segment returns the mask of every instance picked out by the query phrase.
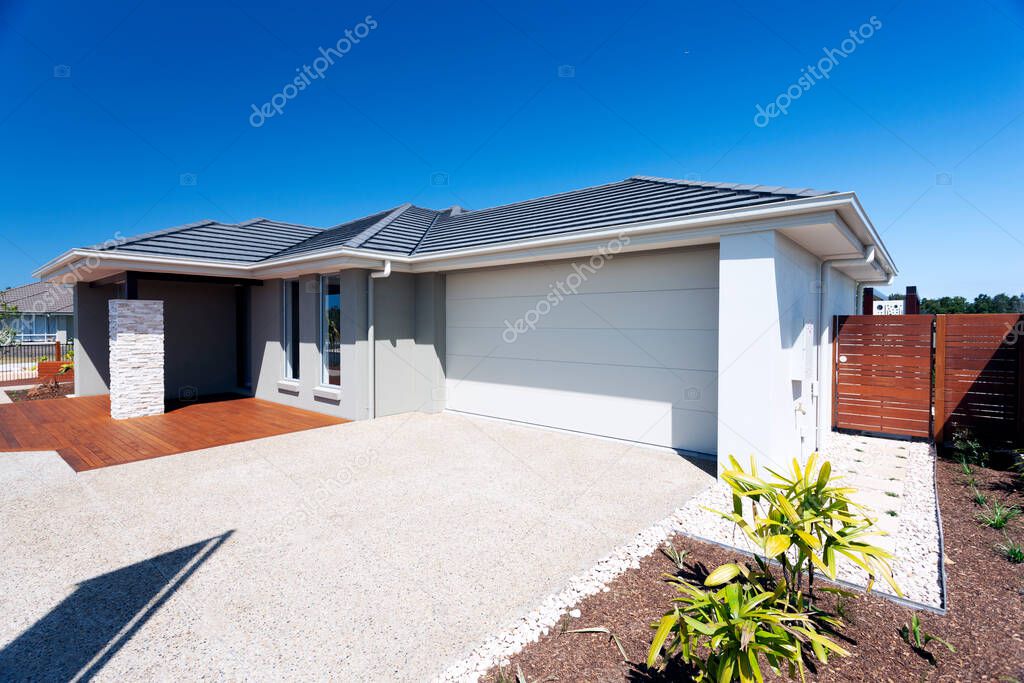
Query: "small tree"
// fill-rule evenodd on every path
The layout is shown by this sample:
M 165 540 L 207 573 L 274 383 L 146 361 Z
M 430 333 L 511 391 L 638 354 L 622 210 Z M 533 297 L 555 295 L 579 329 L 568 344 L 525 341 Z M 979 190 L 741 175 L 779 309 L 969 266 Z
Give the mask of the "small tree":
M 4 355 L 10 351 L 6 348 L 15 345 L 17 338 L 17 330 L 12 323 L 20 314 L 17 307 L 0 299 L 0 356 Z

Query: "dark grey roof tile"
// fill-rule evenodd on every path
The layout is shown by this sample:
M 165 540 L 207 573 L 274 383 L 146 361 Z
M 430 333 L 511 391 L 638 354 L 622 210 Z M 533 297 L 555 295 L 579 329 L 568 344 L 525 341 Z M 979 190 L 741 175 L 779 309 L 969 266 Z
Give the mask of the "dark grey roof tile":
M 392 254 L 413 255 L 492 245 L 675 218 L 762 205 L 831 193 L 777 186 L 681 180 L 636 175 L 625 180 L 479 210 L 466 210 L 456 206 L 440 211 L 406 204 L 325 229 L 261 219 L 232 224 L 204 221 L 141 235 L 113 248 L 130 252 L 254 263 L 299 254 L 325 252 L 344 247 Z

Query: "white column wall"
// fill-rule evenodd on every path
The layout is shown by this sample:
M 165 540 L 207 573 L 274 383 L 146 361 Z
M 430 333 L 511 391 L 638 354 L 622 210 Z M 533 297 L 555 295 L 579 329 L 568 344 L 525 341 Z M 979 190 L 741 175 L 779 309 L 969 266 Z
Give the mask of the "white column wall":
M 811 388 L 816 376 L 816 321 L 820 287 L 818 259 L 775 231 L 723 237 L 720 242 L 719 351 L 718 404 L 718 455 L 720 468 L 732 454 L 743 464 L 753 455 L 760 466 L 787 468 L 794 457 L 804 460 L 814 448 L 815 406 Z M 854 297 L 847 278 L 836 273 L 829 299 L 830 314 L 848 312 Z M 823 368 L 824 385 L 830 385 L 831 367 Z M 830 392 L 824 392 L 821 397 L 830 406 Z
M 124 419 L 164 413 L 164 317 L 163 302 L 158 300 L 127 300 L 113 299 L 108 302 L 109 326 L 109 356 L 111 416 L 115 419 Z

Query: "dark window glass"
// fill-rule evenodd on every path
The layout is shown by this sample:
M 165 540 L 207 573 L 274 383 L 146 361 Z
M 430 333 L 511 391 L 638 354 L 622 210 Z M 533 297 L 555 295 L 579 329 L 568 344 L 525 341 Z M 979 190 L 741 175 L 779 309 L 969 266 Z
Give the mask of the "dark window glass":
M 283 295 L 284 305 L 283 315 L 284 327 L 285 377 L 291 379 L 299 379 L 299 341 L 300 337 L 299 326 L 299 302 L 300 288 L 298 279 L 284 282 L 284 291 Z
M 340 275 L 321 276 L 321 346 L 323 362 L 323 375 L 322 380 L 325 385 L 341 386 L 341 302 Z

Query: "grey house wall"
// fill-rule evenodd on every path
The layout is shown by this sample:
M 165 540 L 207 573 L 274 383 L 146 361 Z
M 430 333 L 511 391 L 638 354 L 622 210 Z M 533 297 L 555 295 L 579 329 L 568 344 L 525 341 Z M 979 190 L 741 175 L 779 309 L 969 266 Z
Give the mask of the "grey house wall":
M 394 273 L 388 278 L 375 281 L 375 314 L 376 416 L 383 416 L 413 411 L 436 412 L 444 409 L 444 276 L 440 274 L 421 274 Z
M 340 402 L 314 396 L 314 388 L 321 384 L 321 361 L 319 347 L 319 276 L 300 277 L 300 374 L 297 390 L 280 386 L 284 370 L 282 280 L 270 280 L 252 290 L 252 370 L 254 394 L 259 398 L 355 420 L 366 419 L 368 414 L 367 284 L 368 270 L 346 270 L 341 272 L 342 326 L 342 381 Z M 381 416 L 411 411 L 438 411 L 444 409 L 444 302 L 443 275 L 394 273 L 390 278 L 375 281 L 375 365 L 376 415 Z
M 74 340 L 75 362 L 75 394 L 83 396 L 109 394 L 109 340 L 108 301 L 116 296 L 117 286 L 92 287 L 87 283 L 76 283 L 73 296 L 76 334 Z
M 219 284 L 140 280 L 138 284 L 138 298 L 142 300 L 160 300 L 164 302 L 165 360 L 164 386 L 166 398 L 190 400 L 198 396 L 235 392 L 238 388 L 236 358 L 236 313 L 235 286 L 226 284 Z
M 314 396 L 314 388 L 321 384 L 321 361 L 319 347 L 319 277 L 314 275 L 300 278 L 300 376 L 298 390 L 280 385 L 284 372 L 282 304 L 282 280 L 270 280 L 249 289 L 252 393 L 259 398 L 355 420 L 368 418 L 367 270 L 341 271 L 342 311 L 342 372 L 341 399 L 337 401 Z M 376 415 L 381 416 L 411 411 L 437 412 L 445 408 L 444 276 L 440 274 L 396 274 L 375 282 Z M 165 387 L 169 399 L 237 390 L 235 288 L 229 285 L 141 280 L 138 297 L 165 301 Z M 109 394 L 107 301 L 118 295 L 115 285 L 93 288 L 81 282 L 75 287 L 76 323 L 76 393 L 82 395 Z
M 140 280 L 138 287 L 139 299 L 164 300 L 165 332 L 165 391 L 168 398 L 190 398 L 195 394 L 202 395 L 231 392 L 237 390 L 235 288 L 231 285 Z M 93 287 L 86 283 L 77 283 L 74 290 L 76 336 L 74 341 L 75 351 L 75 393 L 83 396 L 109 393 L 109 342 L 108 301 L 119 296 L 117 285 Z
M 282 305 L 282 280 L 266 280 L 264 286 L 252 288 L 251 322 L 253 391 L 256 397 L 305 409 L 318 411 L 354 420 L 368 417 L 366 289 L 366 270 L 347 270 L 341 272 L 342 342 L 341 361 L 341 401 L 336 401 L 315 397 L 312 390 L 321 383 L 321 362 L 319 348 L 319 278 L 315 275 L 300 277 L 300 292 L 299 387 L 297 391 L 280 387 L 284 369 Z

